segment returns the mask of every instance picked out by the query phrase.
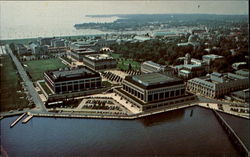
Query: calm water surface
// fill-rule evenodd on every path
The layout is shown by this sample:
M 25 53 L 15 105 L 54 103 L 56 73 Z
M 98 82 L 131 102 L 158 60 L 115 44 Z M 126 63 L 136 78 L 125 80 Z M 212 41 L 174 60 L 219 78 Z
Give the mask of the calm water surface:
M 227 115 L 229 114 L 220 113 L 221 115 L 225 120 L 232 128 L 242 141 L 248 148 L 250 151 L 250 137 L 249 133 L 250 129 L 250 121 L 244 118 L 240 118 L 233 116 Z
M 1 120 L 1 145 L 10 157 L 15 157 L 58 156 L 68 157 L 69 156 L 131 156 L 181 156 L 185 155 L 190 156 L 241 156 L 232 144 L 217 120 L 212 111 L 198 107 L 183 109 L 136 120 L 112 120 L 90 119 L 75 119 L 33 118 L 26 124 L 19 123 L 11 129 L 9 124 L 17 118 L 12 117 Z M 192 109 L 193 113 L 191 114 Z

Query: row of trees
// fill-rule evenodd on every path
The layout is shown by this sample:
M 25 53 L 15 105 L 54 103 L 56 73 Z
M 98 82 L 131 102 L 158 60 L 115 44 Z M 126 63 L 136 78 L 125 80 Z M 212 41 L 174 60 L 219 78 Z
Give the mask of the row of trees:
M 183 57 L 186 53 L 190 53 L 192 58 L 201 59 L 203 55 L 210 54 L 215 54 L 220 55 L 225 57 L 222 61 L 214 62 L 212 65 L 212 71 L 224 72 L 228 71 L 232 71 L 231 65 L 236 62 L 246 61 L 245 56 L 248 56 L 248 43 L 240 41 L 236 42 L 228 39 L 223 38 L 223 39 L 217 41 L 213 41 L 213 43 L 208 46 L 204 44 L 206 41 L 200 40 L 200 45 L 194 49 L 194 47 L 190 45 L 189 46 L 179 47 L 177 45 L 181 40 L 175 40 L 171 42 L 167 42 L 162 40 L 152 40 L 141 42 L 129 43 L 129 42 L 118 44 L 112 44 L 111 49 L 117 53 L 122 54 L 123 57 L 127 58 L 131 58 L 139 62 L 150 60 L 160 64 L 175 65 L 180 64 L 177 59 L 179 57 Z M 233 56 L 229 49 L 237 49 L 235 54 Z M 203 49 L 209 48 L 209 46 L 211 50 L 212 51 L 208 52 Z M 217 49 L 212 49 L 216 43 Z

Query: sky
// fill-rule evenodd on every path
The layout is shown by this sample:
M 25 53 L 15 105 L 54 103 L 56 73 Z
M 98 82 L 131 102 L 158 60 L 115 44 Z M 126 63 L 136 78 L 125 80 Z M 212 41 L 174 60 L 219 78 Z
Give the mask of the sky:
M 53 19 L 53 22 L 57 23 L 57 20 L 62 20 L 63 17 L 70 17 L 65 19 L 73 21 L 76 21 L 82 17 L 87 14 L 134 14 L 139 13 L 141 14 L 146 13 L 150 14 L 159 13 L 197 13 L 220 14 L 248 14 L 248 1 L 212 1 L 214 0 L 206 1 L 166 1 L 134 1 L 129 1 L 0 1 L 0 16 L 1 22 L 8 24 L 19 23 L 28 23 L 32 20 L 33 23 L 39 22 L 39 21 L 53 18 L 54 17 L 61 17 L 60 19 L 58 18 Z M 200 6 L 198 9 L 198 5 Z
M 4 34 L 6 29 L 8 29 L 8 33 L 12 32 L 11 28 L 15 29 L 17 28 L 26 27 L 23 30 L 27 29 L 27 25 L 28 26 L 33 28 L 29 28 L 35 30 L 34 27 L 41 28 L 45 29 L 49 25 L 54 27 L 58 26 L 62 27 L 64 25 L 68 27 L 72 27 L 75 23 L 89 22 L 87 21 L 94 22 L 89 19 L 84 17 L 84 15 L 91 14 L 152 14 L 175 13 L 182 13 L 189 14 L 187 13 L 212 14 L 243 14 L 248 15 L 248 1 L 239 0 L 235 1 L 217 1 L 213 0 L 207 1 L 202 0 L 202 1 L 197 0 L 193 1 L 177 1 L 167 0 L 163 1 L 149 0 L 134 1 L 134 0 L 127 1 L 121 0 L 123 1 L 0 1 L 0 33 Z M 111 21 L 115 19 L 105 19 L 107 21 Z

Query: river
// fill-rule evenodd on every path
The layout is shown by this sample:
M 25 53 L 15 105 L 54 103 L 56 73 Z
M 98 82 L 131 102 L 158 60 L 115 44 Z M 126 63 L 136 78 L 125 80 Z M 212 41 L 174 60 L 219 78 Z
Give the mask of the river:
M 1 120 L 1 145 L 10 157 L 18 157 L 23 156 L 28 157 L 61 156 L 59 157 L 78 156 L 112 156 L 116 157 L 121 156 L 181 156 L 185 155 L 190 156 L 241 156 L 230 141 L 211 110 L 206 109 L 199 107 L 192 107 L 190 108 L 182 109 L 152 116 L 135 120 L 112 120 L 90 119 L 40 118 L 33 118 L 26 124 L 19 123 L 12 128 L 9 127 L 11 123 L 16 117 L 5 118 Z M 247 131 L 242 133 L 248 134 Z

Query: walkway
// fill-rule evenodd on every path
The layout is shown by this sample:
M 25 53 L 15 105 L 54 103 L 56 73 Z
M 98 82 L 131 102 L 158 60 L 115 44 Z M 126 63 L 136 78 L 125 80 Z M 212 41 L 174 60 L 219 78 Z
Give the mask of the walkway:
M 9 46 L 10 45 L 6 45 L 6 49 L 7 51 L 10 55 L 12 59 L 15 64 L 18 71 L 21 77 L 25 83 L 26 88 L 27 88 L 29 93 L 31 96 L 33 101 L 38 108 L 38 109 L 42 111 L 46 111 L 46 109 L 37 92 L 36 91 L 32 81 L 29 78 L 25 70 L 22 66 L 22 65 L 17 58 L 13 53 Z

